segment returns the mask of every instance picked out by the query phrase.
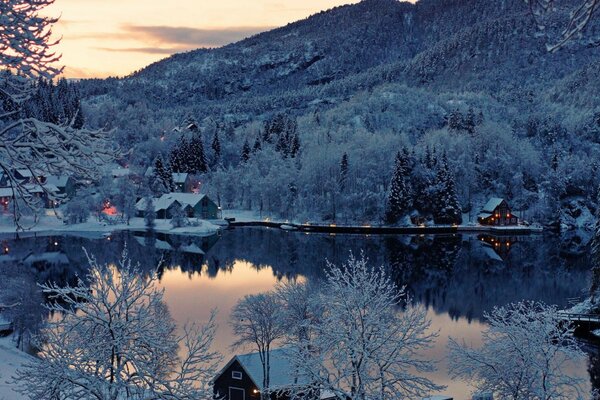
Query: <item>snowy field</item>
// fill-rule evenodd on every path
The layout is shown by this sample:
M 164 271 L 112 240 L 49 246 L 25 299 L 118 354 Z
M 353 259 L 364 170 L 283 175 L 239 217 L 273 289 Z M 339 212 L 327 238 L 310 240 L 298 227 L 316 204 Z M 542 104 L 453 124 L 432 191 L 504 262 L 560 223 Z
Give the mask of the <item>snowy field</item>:
M 27 398 L 14 391 L 14 385 L 10 385 L 9 382 L 19 367 L 29 360 L 33 360 L 33 357 L 16 349 L 10 337 L 4 337 L 0 339 L 0 366 L 0 400 L 16 400 L 25 399 Z

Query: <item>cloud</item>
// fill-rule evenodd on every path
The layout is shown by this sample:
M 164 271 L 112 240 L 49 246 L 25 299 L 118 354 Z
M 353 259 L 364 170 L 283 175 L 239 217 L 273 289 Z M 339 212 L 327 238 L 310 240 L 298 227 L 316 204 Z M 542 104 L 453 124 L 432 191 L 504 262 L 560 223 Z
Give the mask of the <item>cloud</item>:
M 94 48 L 101 51 L 114 52 L 126 52 L 135 53 L 158 54 L 174 54 L 174 53 L 187 51 L 193 49 L 193 47 L 173 47 L 169 48 L 147 47 L 137 47 L 121 48 L 99 47 Z
M 129 34 L 129 38 L 135 39 L 146 42 L 184 46 L 203 47 L 219 47 L 242 39 L 255 34 L 261 32 L 271 29 L 273 27 L 265 26 L 233 27 L 206 29 L 187 27 L 156 26 L 123 25 L 121 28 Z

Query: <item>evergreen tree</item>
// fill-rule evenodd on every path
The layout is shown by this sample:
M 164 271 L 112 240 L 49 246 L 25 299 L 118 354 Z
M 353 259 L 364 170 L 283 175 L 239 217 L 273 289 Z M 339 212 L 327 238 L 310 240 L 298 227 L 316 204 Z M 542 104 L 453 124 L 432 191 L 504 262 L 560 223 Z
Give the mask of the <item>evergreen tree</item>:
M 349 168 L 349 166 L 348 157 L 346 152 L 344 152 L 340 163 L 340 168 L 339 183 L 340 191 L 344 191 L 346 187 Z
M 258 134 L 254 143 L 252 151 L 255 152 L 257 152 L 263 149 L 262 148 L 260 137 Z
M 300 143 L 299 138 L 297 133 L 295 133 L 293 137 L 290 145 L 290 149 L 289 153 L 291 158 L 295 158 L 299 154 L 300 150 Z
M 385 217 L 385 222 L 389 224 L 396 224 L 400 219 L 402 217 L 408 213 L 410 205 L 410 197 L 407 189 L 405 171 L 403 165 L 404 164 L 403 157 L 399 151 L 396 156 L 395 167 L 390 186 L 387 203 Z
M 287 158 L 287 157 L 289 153 L 290 144 L 289 146 L 288 136 L 285 134 L 280 134 L 277 142 L 275 148 L 275 150 L 281 154 L 283 158 Z
M 169 168 L 165 166 L 160 156 L 155 160 L 154 171 L 154 183 L 152 186 L 153 191 L 158 194 L 167 193 L 172 193 L 175 189 L 175 185 L 173 180 L 172 173 Z
M 192 138 L 187 144 L 185 148 L 185 157 L 187 158 L 186 169 L 180 172 L 186 172 L 192 174 L 204 173 L 208 171 L 208 165 L 205 154 L 202 139 L 199 133 L 196 133 Z
M 242 164 L 243 163 L 244 164 L 248 162 L 250 157 L 250 154 L 251 150 L 247 139 L 246 139 L 243 146 L 240 158 Z
M 438 166 L 434 190 L 433 191 L 433 210 L 434 222 L 437 224 L 458 224 L 462 222 L 462 211 L 458 199 L 453 175 L 450 170 L 448 164 L 446 154 L 444 154 L 441 162 Z
M 188 148 L 188 143 L 185 137 L 181 136 L 179 140 L 175 146 L 171 150 L 169 160 L 172 171 L 178 173 L 187 172 L 187 165 L 189 161 L 189 158 L 187 154 Z
M 213 151 L 213 165 L 215 166 L 220 164 L 221 158 L 221 147 L 218 132 L 218 130 L 215 130 L 215 131 L 211 147 Z

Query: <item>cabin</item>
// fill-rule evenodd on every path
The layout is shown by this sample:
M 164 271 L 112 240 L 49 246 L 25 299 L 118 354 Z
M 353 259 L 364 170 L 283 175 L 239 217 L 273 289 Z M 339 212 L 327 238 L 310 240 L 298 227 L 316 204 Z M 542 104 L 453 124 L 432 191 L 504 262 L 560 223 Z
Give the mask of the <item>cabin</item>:
M 157 215 L 157 219 L 171 219 L 173 215 L 173 210 L 178 206 L 183 209 L 187 217 L 191 218 L 208 219 L 216 219 L 220 218 L 221 211 L 215 202 L 210 199 L 207 195 L 196 194 L 192 193 L 166 193 L 159 198 L 152 201 Z M 145 199 L 141 199 L 136 205 L 137 214 L 140 218 L 144 216 L 146 205 Z
M 13 189 L 10 187 L 3 187 L 5 188 L 0 188 L 0 211 L 4 212 L 5 213 L 9 211 L 9 206 L 11 201 L 13 197 Z
M 518 225 L 518 219 L 512 212 L 507 202 L 501 198 L 491 198 L 485 205 L 482 210 L 478 215 L 478 221 L 480 225 L 501 226 L 509 226 Z
M 186 173 L 173 173 L 172 175 L 175 186 L 175 191 L 182 193 L 192 193 L 194 189 L 194 182 L 190 174 Z
M 259 352 L 234 356 L 218 374 L 213 381 L 213 387 L 215 398 L 226 400 L 259 400 L 263 389 L 263 369 Z M 306 376 L 293 367 L 288 358 L 288 350 L 285 348 L 270 350 L 270 400 L 290 400 L 291 390 L 301 388 L 308 383 Z M 322 396 L 308 396 L 312 398 L 325 398 Z
M 72 198 L 76 190 L 76 186 L 75 181 L 72 177 L 68 176 L 55 176 L 51 175 L 51 176 L 46 177 L 45 182 L 47 184 L 55 186 L 58 190 L 58 196 Z

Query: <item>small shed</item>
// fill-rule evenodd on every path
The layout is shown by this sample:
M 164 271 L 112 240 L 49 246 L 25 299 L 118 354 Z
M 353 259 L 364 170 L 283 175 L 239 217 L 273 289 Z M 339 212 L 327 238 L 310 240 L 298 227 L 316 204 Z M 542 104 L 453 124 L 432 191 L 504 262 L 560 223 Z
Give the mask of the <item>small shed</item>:
M 215 397 L 225 400 L 259 400 L 263 389 L 263 369 L 259 352 L 234 356 L 218 374 L 213 381 Z M 308 384 L 307 378 L 293 367 L 289 360 L 288 355 L 289 350 L 283 348 L 270 351 L 270 371 L 269 378 L 270 382 L 271 400 L 289 400 L 291 388 L 301 388 Z
M 491 198 L 485 205 L 478 215 L 478 222 L 482 225 L 503 226 L 518 225 L 518 218 L 513 214 L 509 205 L 503 198 Z

